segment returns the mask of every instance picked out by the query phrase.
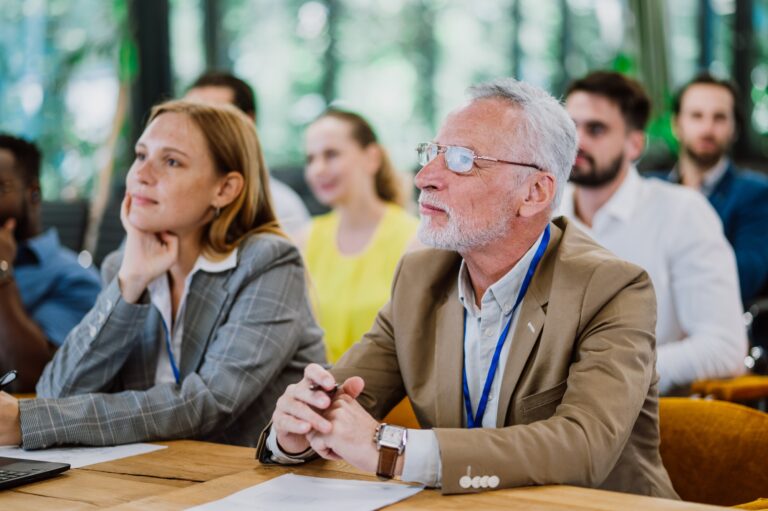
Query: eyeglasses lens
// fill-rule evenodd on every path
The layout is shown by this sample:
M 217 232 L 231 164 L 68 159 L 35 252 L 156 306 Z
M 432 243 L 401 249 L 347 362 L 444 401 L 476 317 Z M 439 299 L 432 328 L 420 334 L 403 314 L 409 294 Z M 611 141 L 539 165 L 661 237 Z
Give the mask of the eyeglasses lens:
M 453 146 L 449 146 L 446 151 L 446 163 L 449 169 L 455 172 L 463 173 L 467 172 L 471 169 L 474 162 L 474 157 L 470 150 L 462 147 Z

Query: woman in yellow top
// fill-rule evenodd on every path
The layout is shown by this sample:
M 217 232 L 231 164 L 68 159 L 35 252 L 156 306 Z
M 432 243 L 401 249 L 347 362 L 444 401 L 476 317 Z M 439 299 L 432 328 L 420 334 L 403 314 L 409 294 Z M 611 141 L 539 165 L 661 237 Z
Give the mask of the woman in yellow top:
M 332 208 L 332 212 L 314 218 L 304 236 L 304 253 L 313 288 L 313 297 L 318 321 L 325 332 L 328 360 L 334 363 L 371 328 L 378 311 L 389 299 L 391 283 L 397 263 L 406 249 L 418 246 L 415 237 L 419 221 L 403 209 L 406 198 L 403 184 L 371 127 L 362 117 L 354 113 L 333 109 L 327 111 L 310 125 L 306 134 L 306 162 L 305 177 L 316 198 Z

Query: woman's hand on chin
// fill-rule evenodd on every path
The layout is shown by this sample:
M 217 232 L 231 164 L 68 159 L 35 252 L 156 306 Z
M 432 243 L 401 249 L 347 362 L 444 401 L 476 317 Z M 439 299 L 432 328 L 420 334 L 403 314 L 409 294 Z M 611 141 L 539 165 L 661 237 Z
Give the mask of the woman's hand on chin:
M 124 250 L 124 254 L 118 277 L 122 296 L 129 303 L 136 303 L 150 282 L 170 269 L 178 259 L 179 247 L 178 236 L 169 232 L 154 233 L 140 230 L 131 223 L 128 217 L 131 205 L 131 196 L 127 193 L 121 205 L 121 218 L 122 224 L 127 234 Z

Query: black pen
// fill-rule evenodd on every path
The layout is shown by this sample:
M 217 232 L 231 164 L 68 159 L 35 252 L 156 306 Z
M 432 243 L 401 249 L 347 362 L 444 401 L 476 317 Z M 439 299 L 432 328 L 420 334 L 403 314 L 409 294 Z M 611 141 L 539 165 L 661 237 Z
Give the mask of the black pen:
M 17 370 L 12 370 L 4 374 L 0 379 L 0 391 L 15 380 L 17 376 Z
M 321 391 L 325 393 L 330 397 L 332 398 L 340 387 L 340 384 L 336 383 L 332 389 L 328 390 L 326 390 L 318 384 L 314 384 L 310 385 L 309 389 L 312 391 Z

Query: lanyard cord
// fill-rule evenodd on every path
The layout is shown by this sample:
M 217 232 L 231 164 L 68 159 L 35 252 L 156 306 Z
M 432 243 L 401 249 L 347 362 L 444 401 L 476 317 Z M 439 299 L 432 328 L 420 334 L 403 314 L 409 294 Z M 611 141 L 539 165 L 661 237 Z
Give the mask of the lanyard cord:
M 172 351 L 171 344 L 170 332 L 166 324 L 164 319 L 161 318 L 161 323 L 162 323 L 165 336 L 166 349 L 174 376 L 177 385 L 180 383 L 180 372 L 176 363 L 175 358 Z
M 517 308 L 524 298 L 534 273 L 547 247 L 550 237 L 550 226 L 547 225 L 540 243 L 530 264 L 507 322 L 498 340 L 485 382 L 476 415 L 472 415 L 472 406 L 469 389 L 466 368 L 466 350 L 464 350 L 463 383 L 463 390 L 467 419 L 467 428 L 476 428 L 482 426 L 482 420 L 486 409 L 491 387 L 497 370 L 501 352 Z M 467 316 L 466 309 L 464 309 L 464 347 L 466 343 L 466 330 Z

